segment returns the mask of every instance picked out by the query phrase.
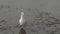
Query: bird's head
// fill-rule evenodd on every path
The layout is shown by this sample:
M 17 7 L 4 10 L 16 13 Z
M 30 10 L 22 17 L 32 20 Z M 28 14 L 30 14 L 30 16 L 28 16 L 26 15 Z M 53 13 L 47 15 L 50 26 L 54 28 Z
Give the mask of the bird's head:
M 21 15 L 24 15 L 24 12 L 21 12 Z

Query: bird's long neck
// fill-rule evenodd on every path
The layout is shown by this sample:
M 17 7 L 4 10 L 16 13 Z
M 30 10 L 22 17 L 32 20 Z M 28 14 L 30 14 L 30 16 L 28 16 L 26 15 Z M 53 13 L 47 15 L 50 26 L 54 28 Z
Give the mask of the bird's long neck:
M 25 17 L 23 16 L 25 15 L 21 15 L 21 18 Z

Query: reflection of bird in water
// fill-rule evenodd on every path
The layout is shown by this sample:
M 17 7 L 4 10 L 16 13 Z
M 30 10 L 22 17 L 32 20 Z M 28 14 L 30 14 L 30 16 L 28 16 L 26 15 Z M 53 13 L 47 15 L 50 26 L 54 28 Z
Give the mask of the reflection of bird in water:
M 24 17 L 24 12 L 21 12 L 21 16 L 19 20 L 20 28 L 21 28 L 19 34 L 26 34 L 26 31 L 24 29 L 24 27 L 23 27 L 26 21 Z
M 21 28 L 19 34 L 26 34 L 26 30 L 25 32 L 24 28 Z

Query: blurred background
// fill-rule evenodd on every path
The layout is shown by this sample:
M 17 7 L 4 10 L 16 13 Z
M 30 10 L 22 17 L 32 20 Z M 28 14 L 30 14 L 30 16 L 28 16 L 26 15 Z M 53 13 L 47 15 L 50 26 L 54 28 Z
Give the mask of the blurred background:
M 24 13 L 25 13 L 25 16 L 27 20 L 27 22 L 25 26 L 25 29 L 27 33 L 28 34 L 60 34 L 60 0 L 0 0 L 0 34 L 19 34 L 20 27 L 16 25 L 20 24 L 19 23 L 18 21 L 21 14 L 19 13 L 21 12 L 20 8 L 22 8 Z M 43 33 L 43 32 L 44 32 L 45 33 Z

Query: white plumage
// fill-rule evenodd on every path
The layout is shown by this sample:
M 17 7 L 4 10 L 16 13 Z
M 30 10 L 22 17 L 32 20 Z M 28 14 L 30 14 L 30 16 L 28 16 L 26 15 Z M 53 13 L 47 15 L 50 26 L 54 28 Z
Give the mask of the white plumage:
M 20 25 L 24 25 L 26 21 L 24 17 L 24 12 L 21 12 L 21 18 L 19 20 Z

